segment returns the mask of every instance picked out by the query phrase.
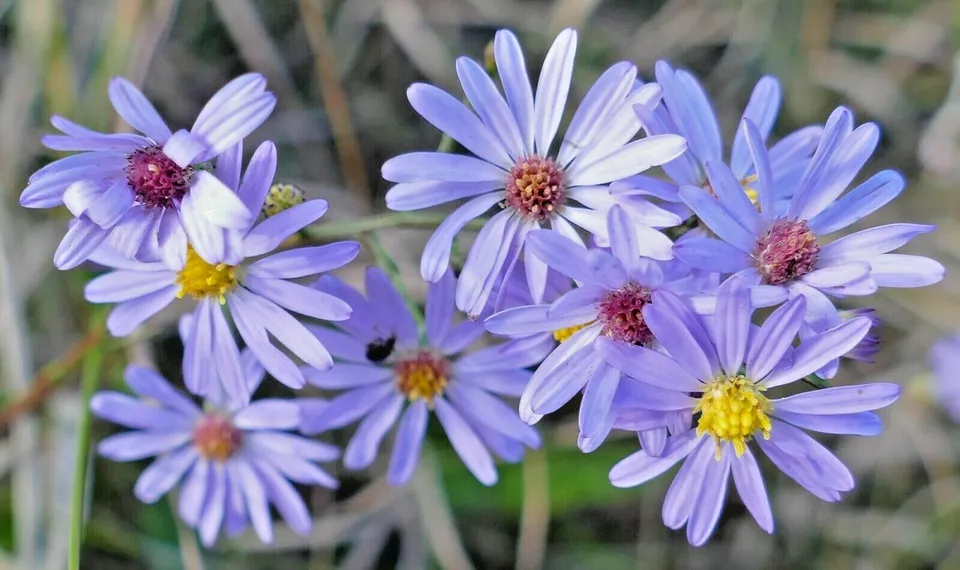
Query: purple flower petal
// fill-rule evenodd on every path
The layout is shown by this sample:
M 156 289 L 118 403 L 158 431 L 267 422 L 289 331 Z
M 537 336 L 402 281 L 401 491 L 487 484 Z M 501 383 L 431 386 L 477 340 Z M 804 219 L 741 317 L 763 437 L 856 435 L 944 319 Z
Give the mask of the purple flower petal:
M 97 249 L 107 236 L 107 232 L 87 218 L 78 218 L 73 223 L 60 243 L 54 255 L 54 265 L 61 270 L 67 270 L 72 269 L 84 262 Z
M 307 327 L 320 341 L 331 354 L 335 358 L 348 361 L 354 363 L 367 363 L 366 353 L 367 347 L 353 336 L 330 328 L 315 326 L 312 325 Z
M 257 462 L 253 465 L 257 471 L 270 501 L 291 529 L 298 534 L 308 535 L 312 527 L 312 521 L 305 505 L 299 494 L 287 480 L 273 467 L 262 462 Z
M 449 402 L 441 397 L 434 401 L 436 415 L 456 452 L 470 472 L 484 485 L 491 486 L 497 482 L 497 473 L 491 454 L 470 426 Z
M 472 245 L 459 275 L 456 296 L 457 308 L 466 313 L 471 318 L 477 318 L 486 306 L 490 295 L 505 266 L 521 223 L 520 218 L 512 211 L 508 209 L 497 214 L 483 227 Z M 515 257 L 520 252 L 515 250 Z
M 265 298 L 243 291 L 238 291 L 231 296 L 235 298 L 243 298 L 243 310 L 249 311 L 253 318 L 257 319 L 267 331 L 276 338 L 278 342 L 309 365 L 322 370 L 332 367 L 332 358 L 320 342 L 298 321 L 286 311 Z
M 857 317 L 834 327 L 802 343 L 793 353 L 793 360 L 790 366 L 775 371 L 760 383 L 767 387 L 773 387 L 792 382 L 816 371 L 829 362 L 844 355 L 856 346 L 869 331 L 871 324 L 869 319 L 865 317 Z
M 471 198 L 491 192 L 499 192 L 503 190 L 504 180 L 473 182 L 449 182 L 429 180 L 424 180 L 396 184 L 389 189 L 385 197 L 388 208 L 395 211 L 409 211 L 423 209 L 465 198 Z
M 437 152 L 411 152 L 390 159 L 382 165 L 381 174 L 387 181 L 403 183 L 431 180 L 446 182 L 482 182 L 505 181 L 508 172 L 500 167 L 480 159 L 469 156 Z
M 457 374 L 457 380 L 489 392 L 511 397 L 519 397 L 533 374 L 529 371 L 521 369 L 486 372 L 481 372 L 461 374 Z
M 653 457 L 643 450 L 636 452 L 617 463 L 610 471 L 609 478 L 613 486 L 620 488 L 634 487 L 650 480 L 663 473 L 689 454 L 699 442 L 695 430 L 690 430 L 684 433 L 671 437 L 660 456 Z
M 250 265 L 248 270 L 250 275 L 275 279 L 292 279 L 314 275 L 337 269 L 353 261 L 357 256 L 360 250 L 360 243 L 353 241 L 343 241 L 320 246 L 296 248 L 273 254 Z
M 642 311 L 644 319 L 656 338 L 663 346 L 688 372 L 704 382 L 711 380 L 719 369 L 719 364 L 714 347 L 695 316 L 683 306 L 683 302 L 673 294 L 662 290 L 653 292 L 653 302 L 645 305 Z
M 397 486 L 405 485 L 409 481 L 413 474 L 419 458 L 429 418 L 427 405 L 424 401 L 418 400 L 411 403 L 404 413 L 399 425 L 391 454 L 387 475 L 387 481 L 391 484 Z
M 152 293 L 129 301 L 121 302 L 111 310 L 107 320 L 107 330 L 115 337 L 124 337 L 132 332 L 148 319 L 166 307 L 177 298 L 178 289 L 177 285 L 171 285 Z
M 720 286 L 717 297 L 716 322 L 720 325 L 715 336 L 717 352 L 723 369 L 729 374 L 736 374 L 744 362 L 749 334 L 750 334 L 752 309 L 748 290 L 739 278 L 731 277 Z
M 550 148 L 561 121 L 570 87 L 577 44 L 577 33 L 571 29 L 565 29 L 557 36 L 546 56 L 541 70 L 534 101 L 534 128 L 535 150 L 541 154 L 546 154 Z
M 113 77 L 109 83 L 108 92 L 111 103 L 119 115 L 131 126 L 155 140 L 160 145 L 164 144 L 172 135 L 171 131 L 149 100 L 129 81 L 121 77 Z
M 932 232 L 936 227 L 932 225 L 901 223 L 885 225 L 864 230 L 843 237 L 821 248 L 819 259 L 819 264 L 832 263 L 864 259 L 870 256 L 884 254 L 894 250 L 906 244 L 916 236 Z
M 600 134 L 607 135 L 603 128 L 608 117 L 617 111 L 617 107 L 628 94 L 636 79 L 637 71 L 635 66 L 628 62 L 619 62 L 610 67 L 596 80 L 580 103 L 568 127 L 557 156 L 557 162 L 562 165 L 570 164 L 577 156 L 581 150 L 590 146 Z
M 211 341 L 210 345 L 214 363 L 222 388 L 228 397 L 228 401 L 235 405 L 245 405 L 250 401 L 251 391 L 246 383 L 247 376 L 241 362 L 241 356 L 231 329 L 228 324 L 221 307 L 209 299 L 205 301 L 210 304 Z
M 286 479 L 305 485 L 316 485 L 335 490 L 339 485 L 337 480 L 314 464 L 294 455 L 276 453 L 268 449 L 259 449 L 257 455 L 258 464 L 268 464 Z
M 255 151 L 248 164 L 242 180 L 238 185 L 227 185 L 232 188 L 237 188 L 237 195 L 252 216 L 251 223 L 255 220 L 262 208 L 275 174 L 277 162 L 277 153 L 275 145 L 270 141 L 265 141 Z
M 191 134 L 203 142 L 206 147 L 206 151 L 196 159 L 201 162 L 212 159 L 227 149 L 246 137 L 263 124 L 272 112 L 276 104 L 276 97 L 271 93 L 267 92 L 247 99 L 241 103 L 233 105 L 224 105 L 215 111 L 216 115 L 203 122 L 198 118 L 191 130 Z
M 900 393 L 900 386 L 890 383 L 871 383 L 862 385 L 834 387 L 798 394 L 774 401 L 777 412 L 784 411 L 796 413 L 821 415 L 846 414 L 874 410 L 891 405 L 898 397 Z
M 714 463 L 715 445 L 711 437 L 701 437 L 689 454 L 671 484 L 664 498 L 662 509 L 662 518 L 665 525 L 669 528 L 676 530 L 682 528 L 689 520 L 694 510 L 698 505 L 698 500 L 701 490 L 707 482 L 707 471 L 717 467 Z
M 209 360 L 213 347 L 213 312 L 219 308 L 215 307 L 216 301 L 209 299 L 203 299 L 197 306 L 193 314 L 188 335 L 184 337 L 183 373 L 185 385 L 190 392 L 202 395 L 206 394 L 210 388 L 211 379 L 208 370 Z
M 884 170 L 876 174 L 837 200 L 810 221 L 810 227 L 817 235 L 825 235 L 844 228 L 867 216 L 889 202 L 901 193 L 905 185 L 903 177 L 897 172 L 890 170 Z
M 402 296 L 386 273 L 378 267 L 373 266 L 368 268 L 365 274 L 365 286 L 371 310 L 379 322 L 396 334 L 399 347 L 416 346 L 419 336 L 416 323 Z
M 533 366 L 539 363 L 553 348 L 553 342 L 538 336 L 531 336 L 477 349 L 465 355 L 454 363 L 453 370 L 456 374 L 485 373 L 500 371 L 509 371 Z
M 440 279 L 449 267 L 449 263 L 453 238 L 471 221 L 484 213 L 503 199 L 503 195 L 499 193 L 492 193 L 474 198 L 459 207 L 446 218 L 437 228 L 427 242 L 422 253 L 420 269 L 422 278 L 429 282 L 434 282 Z
M 201 210 L 206 221 L 222 228 L 242 230 L 250 226 L 258 212 L 251 212 L 234 191 L 210 173 L 203 171 L 198 171 L 194 176 L 190 190 L 195 206 Z
M 350 390 L 334 398 L 324 410 L 316 416 L 304 417 L 300 428 L 304 433 L 313 434 L 328 430 L 342 427 L 350 424 L 367 414 L 378 405 L 394 395 L 396 390 L 392 383 L 383 383 Z
M 266 492 L 259 478 L 251 466 L 246 461 L 235 461 L 227 463 L 227 471 L 232 483 L 238 485 L 242 492 L 247 513 L 249 514 L 250 521 L 258 537 L 263 542 L 268 544 L 273 542 L 273 529 Z
M 755 205 L 751 202 L 744 189 L 740 180 L 736 178 L 730 168 L 721 162 L 711 161 L 706 164 L 706 172 L 711 186 L 723 208 L 728 209 L 737 222 L 754 235 L 758 235 L 762 230 L 763 223 Z
M 753 260 L 750 255 L 720 240 L 711 238 L 692 238 L 673 244 L 673 251 L 678 259 L 693 267 L 719 273 L 735 273 L 753 265 Z
M 134 495 L 141 501 L 147 504 L 151 504 L 157 501 L 182 479 L 185 473 L 194 466 L 198 458 L 198 453 L 194 447 L 183 447 L 160 457 L 144 470 L 138 478 L 134 488 Z
M 823 415 L 815 414 L 795 413 L 778 410 L 774 413 L 777 418 L 799 428 L 829 434 L 868 436 L 874 436 L 882 433 L 883 425 L 879 416 L 871 412 L 859 412 L 855 413 Z
M 641 446 L 645 450 L 652 456 L 660 456 L 665 448 L 668 437 L 668 431 L 666 427 L 656 427 L 656 428 L 641 430 L 637 433 Z
M 597 285 L 610 289 L 619 288 L 627 282 L 627 275 L 619 261 L 610 254 L 601 250 L 588 250 L 575 242 L 552 230 L 538 230 L 530 233 L 525 241 L 527 251 L 545 261 L 550 267 L 579 282 L 589 285 Z
M 686 140 L 676 135 L 667 134 L 650 136 L 632 142 L 595 161 L 584 164 L 577 160 L 568 173 L 570 185 L 585 186 L 607 183 L 634 175 L 647 170 L 653 166 L 659 166 L 680 156 L 686 149 Z
M 568 372 L 577 359 L 586 355 L 579 355 L 581 351 L 592 352 L 591 346 L 599 334 L 602 327 L 598 324 L 594 324 L 579 331 L 557 347 L 538 367 L 521 396 L 519 407 L 521 418 L 528 423 L 535 423 L 540 420 L 540 415 L 533 412 L 531 405 L 532 399 L 550 384 L 562 383 L 573 382 L 582 386 L 578 379 L 571 376 Z
M 608 415 L 612 413 L 611 409 L 620 380 L 621 372 L 608 364 L 604 363 L 597 372 L 593 374 L 584 387 L 582 400 L 578 420 L 581 433 L 591 436 L 597 433 L 602 429 Z
M 535 448 L 540 446 L 540 438 L 536 430 L 522 421 L 516 411 L 499 399 L 491 395 L 484 390 L 469 384 L 459 382 L 451 385 L 446 394 L 452 404 L 461 410 L 466 415 L 476 420 L 478 427 L 498 432 L 505 436 L 522 442 L 526 445 Z
M 748 119 L 744 119 L 742 126 L 746 142 L 753 162 L 757 177 L 757 188 L 761 217 L 764 222 L 769 223 L 774 218 L 777 198 L 770 155 L 766 152 L 765 138 L 760 132 L 756 125 Z
M 557 410 L 571 399 L 596 375 L 607 372 L 609 367 L 594 350 L 583 350 L 575 354 L 551 371 L 549 380 L 537 388 L 530 399 L 530 405 L 534 413 L 545 415 Z
M 276 399 L 263 399 L 249 404 L 234 415 L 233 423 L 236 428 L 244 430 L 264 430 L 268 429 L 281 430 L 287 430 L 296 429 L 300 422 L 298 407 L 293 402 Z
M 328 208 L 327 201 L 317 199 L 307 201 L 268 218 L 255 226 L 243 239 L 243 252 L 246 257 L 254 257 L 265 254 L 274 250 L 290 236 L 321 218 L 326 212 Z
M 867 260 L 871 267 L 871 276 L 878 286 L 888 287 L 911 288 L 928 286 L 940 282 L 945 274 L 945 269 L 942 264 L 930 258 L 912 255 L 894 254 L 885 254 L 872 257 Z
M 264 93 L 267 81 L 265 77 L 258 73 L 247 73 L 233 79 L 216 92 L 202 108 L 193 125 L 193 130 L 207 129 L 210 123 L 216 123 L 222 119 L 225 110 L 231 110 L 248 104 L 251 100 Z
M 757 240 L 756 236 L 746 229 L 744 225 L 704 190 L 697 187 L 685 186 L 680 188 L 679 196 L 715 234 L 725 241 L 744 252 L 751 252 L 756 246 Z
M 152 456 L 159 455 L 174 450 L 192 439 L 192 433 L 188 430 L 156 432 L 139 431 L 123 433 L 111 436 L 101 441 L 97 448 L 98 453 L 112 460 L 121 462 L 137 460 Z
M 765 141 L 772 129 L 778 114 L 782 98 L 781 88 L 776 78 L 771 76 L 763 76 L 755 86 L 741 118 L 741 124 L 734 138 L 730 163 L 732 171 L 742 178 L 749 172 L 751 159 L 749 151 L 745 146 L 746 142 L 745 138 L 743 120 L 748 120 L 755 125 L 760 136 L 760 140 Z
M 497 68 L 508 104 L 519 129 L 526 153 L 532 153 L 534 149 L 534 99 L 522 49 L 514 34 L 508 30 L 500 30 L 495 33 L 494 44 L 494 55 Z
M 136 429 L 171 431 L 191 431 L 195 416 L 193 409 L 188 415 L 136 399 L 121 393 L 110 391 L 101 391 L 94 395 L 90 402 L 90 409 L 98 417 L 129 428 Z
M 488 163 L 498 166 L 503 169 L 510 169 L 513 165 L 513 160 L 493 131 L 462 103 L 444 91 L 429 84 L 416 83 L 407 88 L 407 97 L 411 105 L 424 119 L 462 145 L 470 152 Z M 457 63 L 457 71 L 468 97 L 474 93 L 474 99 L 478 99 L 476 91 L 469 89 L 469 79 L 464 79 L 461 62 L 470 60 L 461 57 Z M 488 106 L 493 106 L 493 102 L 485 100 L 471 100 L 471 106 L 483 117 Z M 489 81 L 489 77 L 481 70 L 481 74 Z M 508 114 L 510 110 L 504 109 Z
M 342 321 L 349 318 L 352 310 L 345 302 L 333 296 L 315 289 L 280 279 L 269 279 L 248 275 L 242 282 L 246 288 L 286 309 L 306 316 L 329 321 Z
M 693 546 L 701 546 L 707 542 L 714 531 L 722 513 L 730 476 L 730 466 L 732 454 L 729 446 L 725 446 L 726 448 L 719 461 L 709 465 L 706 475 L 701 484 L 695 507 L 691 513 L 686 532 L 688 542 Z
M 318 461 L 323 462 L 335 460 L 340 456 L 339 449 L 332 445 L 293 434 L 273 431 L 252 431 L 244 434 L 244 441 L 253 448 L 259 450 L 267 450 L 271 452 L 287 455 L 294 455 L 310 461 Z M 298 402 L 302 404 L 304 399 L 302 399 Z
M 840 264 L 828 266 L 815 270 L 803 276 L 802 281 L 808 285 L 820 289 L 842 287 L 858 282 L 870 276 L 870 265 L 865 262 L 840 262 Z
M 236 295 L 232 294 L 227 297 L 229 308 L 234 321 L 241 336 L 247 345 L 267 371 L 275 378 L 286 385 L 297 390 L 305 385 L 305 380 L 298 367 L 287 356 L 272 345 L 268 337 L 267 330 L 259 321 L 255 315 L 246 313 L 248 304 Z
M 830 451 L 801 431 L 787 424 L 773 420 L 770 440 L 757 440 L 762 449 L 776 466 L 785 474 L 822 500 L 830 502 L 839 500 L 841 492 L 852 490 L 854 486 L 854 480 L 852 474 Z
M 171 136 L 162 147 L 163 153 L 181 168 L 185 168 L 196 160 L 205 151 L 205 145 L 203 141 L 194 136 L 189 132 L 181 128 Z
M 482 337 L 485 331 L 481 324 L 478 322 L 466 320 L 459 323 L 453 327 L 441 345 L 437 347 L 443 354 L 448 356 L 457 354 L 463 351 Z
M 381 401 L 378 406 L 369 413 L 359 425 L 355 433 L 347 445 L 344 456 L 344 466 L 352 470 L 364 469 L 370 466 L 376 458 L 380 446 L 383 439 L 396 422 L 403 408 L 404 398 L 398 395 L 392 398 Z
M 441 346 L 451 327 L 454 316 L 456 281 L 451 271 L 447 271 L 439 281 L 429 284 L 426 299 L 425 311 L 426 333 L 428 341 L 431 346 Z
M 309 383 L 324 389 L 341 389 L 354 388 L 387 381 L 393 377 L 394 373 L 390 367 L 372 365 L 365 362 L 360 364 L 338 363 L 328 370 L 322 371 L 307 367 L 304 371 L 304 375 Z
M 211 475 L 210 464 L 206 459 L 200 458 L 188 474 L 180 490 L 178 504 L 178 513 L 180 517 L 189 527 L 194 528 L 198 525 L 205 504 L 207 500 L 207 490 L 210 484 Z
M 150 398 L 158 401 L 165 406 L 178 411 L 191 417 L 195 417 L 200 414 L 200 410 L 193 402 L 171 386 L 165 379 L 156 372 L 144 367 L 132 364 L 127 366 L 124 374 L 127 384 L 134 393 L 144 398 Z
M 806 298 L 798 295 L 774 311 L 754 335 L 751 341 L 746 360 L 746 369 L 747 377 L 756 380 L 765 378 L 783 358 L 784 354 L 791 348 L 801 325 L 806 312 Z
M 107 273 L 96 278 L 89 282 L 84 289 L 84 296 L 90 303 L 114 303 L 139 298 L 174 284 L 175 274 L 167 271 L 121 271 Z
M 759 526 L 767 533 L 772 533 L 774 528 L 774 521 L 763 478 L 754 455 L 748 447 L 742 456 L 732 460 L 731 464 L 733 477 L 736 488 L 745 506 Z
M 664 389 L 687 393 L 694 392 L 699 393 L 704 390 L 704 384 L 685 369 L 673 358 L 645 347 L 631 345 L 604 337 L 597 339 L 595 346 L 599 354 L 609 363 L 620 371 L 638 380 Z
M 215 175 L 226 187 L 234 190 L 239 188 L 242 168 L 243 150 L 243 143 L 242 140 L 229 148 L 217 158 L 215 168 Z

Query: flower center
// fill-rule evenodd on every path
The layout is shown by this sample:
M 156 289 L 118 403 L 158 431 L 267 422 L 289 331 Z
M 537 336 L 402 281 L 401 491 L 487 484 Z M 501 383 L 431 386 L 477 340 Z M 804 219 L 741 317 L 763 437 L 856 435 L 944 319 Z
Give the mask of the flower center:
M 125 169 L 130 187 L 134 190 L 137 202 L 149 208 L 168 208 L 173 207 L 180 202 L 189 189 L 192 176 L 195 170 L 193 166 L 182 168 L 164 154 L 159 146 L 153 146 L 136 150 L 127 157 L 128 163 Z
M 269 190 L 262 209 L 263 214 L 268 218 L 305 202 L 305 196 L 302 190 L 290 184 L 274 184 Z
M 697 428 L 697 436 L 708 433 L 717 441 L 716 457 L 720 459 L 722 442 L 726 441 L 732 444 L 738 457 L 745 453 L 747 440 L 759 429 L 765 439 L 769 439 L 771 426 L 768 414 L 772 409 L 770 401 L 760 393 L 765 389 L 739 375 L 730 377 L 719 377 L 709 384 L 694 410 L 701 413 Z
M 642 313 L 642 308 L 651 301 L 651 292 L 647 289 L 631 282 L 623 288 L 609 293 L 599 306 L 599 319 L 603 326 L 601 333 L 618 340 L 637 345 L 645 344 L 652 340 L 653 336 L 644 320 Z
M 194 444 L 201 456 L 207 459 L 222 462 L 230 458 L 240 447 L 243 437 L 242 431 L 234 427 L 229 417 L 219 413 L 208 413 L 198 420 L 193 430 L 193 436 Z
M 392 354 L 396 341 L 396 336 L 391 336 L 387 338 L 378 338 L 370 342 L 366 347 L 366 358 L 373 362 L 381 362 L 387 359 Z
M 188 246 L 187 250 L 186 263 L 177 275 L 176 282 L 181 288 L 177 295 L 179 299 L 189 294 L 195 299 L 199 299 L 207 297 L 217 297 L 221 305 L 226 302 L 225 294 L 235 287 L 237 283 L 235 267 L 221 263 L 214 265 L 208 263 L 199 256 L 192 247 Z
M 398 390 L 410 400 L 424 399 L 431 406 L 435 397 L 442 394 L 448 382 L 449 362 L 445 359 L 428 350 L 419 350 L 406 357 L 401 359 L 394 364 L 394 371 Z
M 580 330 L 592 324 L 592 321 L 590 322 L 558 329 L 553 332 L 553 336 L 555 340 L 561 343 L 565 342 L 567 340 Z
M 522 217 L 542 221 L 550 217 L 565 201 L 565 176 L 563 170 L 549 157 L 530 156 L 520 159 L 509 173 L 505 186 L 506 193 L 505 198 L 506 204 L 517 210 Z
M 809 273 L 815 268 L 820 252 L 816 237 L 805 220 L 797 221 L 779 218 L 758 242 L 754 257 L 759 271 L 767 284 L 778 285 Z

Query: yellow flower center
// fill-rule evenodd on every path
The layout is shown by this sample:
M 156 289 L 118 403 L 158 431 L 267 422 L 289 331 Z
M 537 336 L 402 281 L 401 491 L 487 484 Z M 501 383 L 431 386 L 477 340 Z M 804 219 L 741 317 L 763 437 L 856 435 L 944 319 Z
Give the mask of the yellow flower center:
M 237 284 L 235 267 L 221 263 L 215 265 L 208 263 L 199 256 L 192 247 L 188 246 L 185 266 L 177 275 L 176 282 L 181 288 L 177 295 L 179 299 L 190 294 L 195 300 L 207 297 L 217 297 L 221 305 L 226 302 L 225 295 Z
M 585 323 L 564 328 L 558 329 L 553 332 L 553 336 L 555 340 L 561 343 L 565 342 L 567 340 L 580 330 L 592 324 L 592 320 L 591 322 Z
M 399 360 L 394 365 L 394 370 L 397 388 L 403 394 L 411 401 L 423 399 L 432 407 L 434 398 L 442 394 L 446 387 L 448 382 L 449 362 L 444 358 L 428 350 L 420 350 Z
M 753 174 L 740 181 L 744 191 L 753 205 L 758 206 L 758 192 L 751 185 L 758 181 L 758 175 Z
M 263 214 L 268 218 L 303 203 L 305 199 L 304 193 L 299 189 L 292 185 L 288 184 L 274 184 L 268 192 L 262 210 Z
M 716 442 L 716 459 L 720 459 L 723 441 L 732 443 L 738 458 L 746 451 L 746 444 L 756 431 L 760 431 L 765 439 L 769 439 L 771 426 L 768 414 L 772 409 L 770 401 L 760 393 L 765 390 L 742 376 L 718 378 L 708 385 L 694 411 L 701 413 L 697 429 L 697 435 L 710 434 Z

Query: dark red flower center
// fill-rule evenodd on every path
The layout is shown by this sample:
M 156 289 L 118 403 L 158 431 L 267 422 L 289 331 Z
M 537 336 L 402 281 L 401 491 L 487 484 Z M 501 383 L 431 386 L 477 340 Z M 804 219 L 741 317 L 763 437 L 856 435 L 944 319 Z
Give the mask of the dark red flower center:
M 778 285 L 810 273 L 815 267 L 819 257 L 820 248 L 815 235 L 804 220 L 797 221 L 779 218 L 758 242 L 755 257 L 758 270 L 766 283 L 773 285 Z
M 599 306 L 599 315 L 598 319 L 603 325 L 601 333 L 615 339 L 637 345 L 647 344 L 652 340 L 653 336 L 644 319 L 642 312 L 643 307 L 652 300 L 650 290 L 634 283 L 630 283 L 621 289 L 610 292 Z
M 128 183 L 135 193 L 137 202 L 149 208 L 171 208 L 180 202 L 189 189 L 190 181 L 195 170 L 193 166 L 180 167 L 164 153 L 160 147 L 154 146 L 136 150 L 128 156 L 128 164 L 126 168 Z
M 506 195 L 506 204 L 517 210 L 522 217 L 542 221 L 550 217 L 565 202 L 565 176 L 563 170 L 555 164 L 551 158 L 544 158 L 537 156 L 520 158 L 509 174 L 505 185 Z
M 194 444 L 201 456 L 209 460 L 218 461 L 224 461 L 232 456 L 240 447 L 243 437 L 242 431 L 234 427 L 229 417 L 219 413 L 207 413 L 196 424 L 193 431 Z

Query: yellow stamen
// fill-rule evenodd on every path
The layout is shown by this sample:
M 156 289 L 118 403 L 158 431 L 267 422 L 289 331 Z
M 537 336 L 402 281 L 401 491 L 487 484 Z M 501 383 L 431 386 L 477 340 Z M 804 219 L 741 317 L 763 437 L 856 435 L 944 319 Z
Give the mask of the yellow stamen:
M 738 458 L 746 451 L 746 444 L 756 431 L 760 431 L 765 440 L 770 438 L 771 423 L 767 414 L 773 409 L 769 400 L 760 393 L 765 389 L 742 376 L 718 378 L 708 385 L 694 411 L 701 413 L 697 429 L 697 435 L 710 434 L 716 442 L 716 458 L 720 460 L 722 448 L 721 444 L 725 441 L 732 443 Z
M 221 263 L 215 265 L 208 263 L 199 256 L 192 247 L 188 246 L 185 266 L 177 274 L 176 283 L 181 287 L 177 295 L 179 299 L 189 294 L 195 299 L 210 297 L 217 298 L 222 305 L 226 302 L 225 294 L 235 287 L 237 282 L 235 267 Z
M 758 192 L 751 185 L 758 181 L 758 175 L 754 174 L 744 178 L 741 182 L 741 186 L 743 187 L 744 191 L 752 203 L 756 206 L 758 205 Z
M 292 185 L 288 184 L 274 184 L 270 189 L 265 199 L 262 210 L 264 214 L 268 218 L 303 203 L 305 199 L 304 193 L 299 189 Z
M 426 350 L 422 350 L 406 358 L 402 358 L 394 364 L 394 371 L 398 390 L 411 401 L 422 399 L 432 408 L 434 398 L 443 393 L 448 382 L 448 370 L 449 364 L 445 359 Z
M 556 341 L 563 343 L 575 334 L 575 333 L 593 323 L 589 322 L 578 325 L 558 329 L 553 332 L 553 336 Z

